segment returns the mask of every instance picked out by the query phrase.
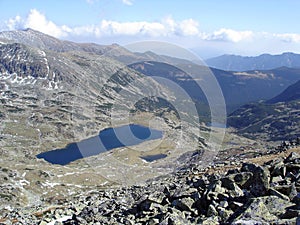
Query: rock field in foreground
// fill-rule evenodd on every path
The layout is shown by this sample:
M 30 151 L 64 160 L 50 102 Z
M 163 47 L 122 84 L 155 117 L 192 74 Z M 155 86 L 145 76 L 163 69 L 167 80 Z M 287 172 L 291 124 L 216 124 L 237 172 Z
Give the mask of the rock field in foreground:
M 291 149 L 289 154 L 280 154 L 266 155 L 265 158 L 273 160 L 262 162 L 264 156 L 251 160 L 260 163 L 255 164 L 250 161 L 242 163 L 239 167 L 237 163 L 231 163 L 232 167 L 225 172 L 223 166 L 218 166 L 201 169 L 196 165 L 182 170 L 175 174 L 162 177 L 149 181 L 146 185 L 126 187 L 115 189 L 99 190 L 83 194 L 70 201 L 58 200 L 57 205 L 53 205 L 47 208 L 23 209 L 8 209 L 1 212 L 0 224 L 121 224 L 231 224 L 295 224 L 300 221 L 300 171 L 300 160 L 299 149 Z

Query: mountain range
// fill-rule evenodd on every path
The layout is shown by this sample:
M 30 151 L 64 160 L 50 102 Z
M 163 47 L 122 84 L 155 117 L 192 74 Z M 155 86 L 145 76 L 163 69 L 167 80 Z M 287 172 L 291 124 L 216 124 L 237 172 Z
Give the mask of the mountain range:
M 15 42 L 43 50 L 48 50 L 56 52 L 68 52 L 73 51 L 82 52 L 93 53 L 97 55 L 101 55 L 112 58 L 116 60 L 125 64 L 133 63 L 135 62 L 151 60 L 163 62 L 171 64 L 178 63 L 184 63 L 191 62 L 184 59 L 177 58 L 163 55 L 159 55 L 149 51 L 142 53 L 136 52 L 132 52 L 121 46 L 117 44 L 107 45 L 101 45 L 93 43 L 77 43 L 58 39 L 51 36 L 35 30 L 29 28 L 24 30 L 20 30 L 8 31 L 0 32 L 0 43 L 2 39 L 5 43 L 10 42 L 15 43 Z
M 291 84 L 295 82 L 299 79 L 300 69 L 295 69 L 284 67 L 271 70 L 257 71 L 237 72 L 227 71 L 211 68 L 208 69 L 215 77 L 219 84 L 224 97 L 228 113 L 247 103 L 262 100 L 267 100 L 277 95 L 278 94 Z M 204 106 L 208 106 L 206 96 L 196 82 L 189 75 L 188 73 L 201 74 L 201 71 L 207 71 L 206 67 L 201 66 L 194 64 L 188 64 L 188 69 L 182 65 L 174 66 L 160 62 L 149 61 L 145 62 L 139 62 L 128 66 L 148 76 L 157 76 L 158 74 L 164 78 L 172 80 L 185 90 L 195 101 L 199 109 L 202 118 L 206 117 L 206 121 L 210 110 Z
M 97 79 L 101 77 L 105 72 L 97 66 L 93 68 L 95 64 L 103 64 L 100 59 L 99 56 L 116 61 L 111 61 L 111 66 L 118 62 L 123 63 L 133 69 L 147 76 L 153 77 L 158 75 L 173 81 L 185 89 L 188 94 L 196 103 L 200 116 L 204 122 L 209 120 L 209 110 L 206 97 L 202 90 L 198 86 L 188 74 L 208 70 L 201 65 L 198 65 L 189 61 L 168 56 L 159 55 L 152 52 L 138 53 L 132 52 L 116 44 L 107 46 L 90 43 L 76 43 L 68 41 L 63 41 L 37 31 L 30 29 L 25 30 L 2 32 L 0 34 L 0 40 L 6 44 L 1 45 L 1 60 L 0 71 L 4 77 L 12 79 L 14 83 L 36 82 L 49 89 L 59 89 L 59 85 L 63 80 L 67 83 L 61 86 L 75 85 L 84 86 L 83 82 L 78 83 L 79 74 L 86 74 L 81 79 L 86 80 L 94 84 L 98 82 L 93 81 L 93 73 L 99 74 Z M 272 70 L 256 70 L 240 72 L 228 71 L 212 68 L 207 68 L 216 78 L 220 86 L 223 93 L 227 109 L 229 113 L 241 106 L 250 102 L 271 99 L 281 92 L 291 84 L 295 82 L 299 79 L 300 69 L 284 67 L 280 67 Z M 257 58 L 247 57 L 247 59 L 258 60 L 261 64 L 265 59 L 274 63 L 280 61 L 279 65 L 285 62 L 282 58 L 287 59 L 292 63 L 296 60 L 289 60 L 296 57 L 296 54 L 288 53 L 279 56 L 272 56 L 266 54 Z M 57 60 L 54 55 L 58 53 L 62 58 Z M 76 63 L 73 67 L 70 63 Z M 69 62 L 64 62 L 67 58 Z M 276 58 L 275 62 L 271 59 Z M 86 69 L 89 69 L 88 75 Z M 88 59 L 92 56 L 92 60 Z
M 268 70 L 228 71 L 206 67 L 184 59 L 161 55 L 152 52 L 136 53 L 116 44 L 106 46 L 89 43 L 78 43 L 60 40 L 31 29 L 16 31 L 0 32 L 0 128 L 1 180 L 0 209 L 11 203 L 32 206 L 38 204 L 41 200 L 52 203 L 82 191 L 93 191 L 95 187 L 100 188 L 125 183 L 141 182 L 167 173 L 190 161 L 190 157 L 197 150 L 209 149 L 209 136 L 215 128 L 204 125 L 210 121 L 210 111 L 207 98 L 197 82 L 205 87 L 208 72 L 213 75 L 222 90 L 228 112 L 233 112 L 229 117 L 229 125 L 235 127 L 239 134 L 249 137 L 261 137 L 266 140 L 275 140 L 292 137 L 300 133 L 294 128 L 299 126 L 299 103 L 297 95 L 299 88 L 300 68 L 280 67 Z M 87 165 L 86 161 L 78 160 L 63 167 L 53 165 L 35 157 L 39 153 L 51 150 L 64 148 L 69 144 L 97 135 L 99 131 L 109 127 L 114 127 L 130 123 L 136 123 L 164 130 L 163 140 L 146 142 L 131 149 L 121 148 L 87 159 L 91 164 Z M 156 77 L 164 79 L 185 91 L 189 98 L 183 98 L 173 89 L 161 82 Z M 151 155 L 165 155 L 164 159 L 148 163 L 142 158 Z M 197 121 L 197 115 L 189 115 L 189 109 L 195 104 L 200 121 Z M 213 99 L 217 90 L 209 90 Z M 271 102 L 250 103 L 268 99 Z M 238 141 L 250 140 L 237 136 Z M 196 83 L 193 75 L 199 75 Z
M 251 56 L 253 57 L 234 55 L 224 55 L 208 59 L 205 61 L 208 66 L 224 70 L 235 71 L 261 70 L 270 70 L 281 67 L 300 68 L 300 54 L 290 53 L 292 52 L 288 52 L 278 55 L 263 54 L 258 56 Z

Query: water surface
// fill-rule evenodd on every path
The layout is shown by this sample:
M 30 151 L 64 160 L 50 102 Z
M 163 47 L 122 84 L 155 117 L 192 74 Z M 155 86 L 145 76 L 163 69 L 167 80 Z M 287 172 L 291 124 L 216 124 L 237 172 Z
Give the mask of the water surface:
M 157 155 L 152 155 L 142 156 L 141 158 L 147 161 L 147 162 L 151 162 L 164 158 L 168 157 L 167 156 L 166 154 L 155 154 Z
M 121 147 L 137 145 L 145 141 L 153 140 L 157 139 L 162 138 L 163 134 L 162 131 L 139 125 L 135 124 L 131 124 L 113 128 L 108 128 L 100 131 L 98 136 L 92 137 L 88 139 L 83 140 L 77 143 L 72 143 L 66 146 L 66 148 L 61 149 L 57 149 L 46 152 L 41 153 L 37 155 L 37 158 L 42 158 L 49 162 L 53 164 L 65 165 L 76 160 L 87 157 L 97 155 L 112 149 Z

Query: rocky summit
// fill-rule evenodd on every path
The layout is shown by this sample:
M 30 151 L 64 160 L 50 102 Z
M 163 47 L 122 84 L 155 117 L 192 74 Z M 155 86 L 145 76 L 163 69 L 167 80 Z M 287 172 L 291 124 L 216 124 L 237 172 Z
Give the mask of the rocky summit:
M 176 224 L 266 224 L 300 224 L 300 197 L 299 193 L 300 185 L 300 175 L 299 171 L 300 165 L 300 148 L 292 148 L 283 152 L 273 151 L 258 157 L 243 159 L 243 161 L 226 161 L 215 163 L 205 168 L 198 166 L 197 161 L 199 155 L 194 155 L 193 163 L 172 174 L 150 180 L 144 185 L 138 185 L 109 189 L 98 190 L 80 194 L 71 200 L 61 199 L 56 199 L 56 204 L 46 206 L 41 205 L 34 208 L 5 209 L 1 211 L 0 224 L 39 224 L 43 225 L 50 224 L 129 224 L 159 224 L 163 225 Z

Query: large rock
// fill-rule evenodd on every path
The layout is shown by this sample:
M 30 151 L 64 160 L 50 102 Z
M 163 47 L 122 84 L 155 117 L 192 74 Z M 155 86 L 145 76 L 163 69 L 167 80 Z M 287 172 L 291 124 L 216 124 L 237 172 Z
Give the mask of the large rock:
M 259 221 L 257 224 L 271 224 L 272 223 L 277 224 L 278 220 L 278 218 L 281 218 L 285 213 L 288 208 L 294 205 L 294 204 L 280 198 L 276 196 L 265 196 L 267 197 L 262 197 L 251 199 L 246 205 L 246 209 L 238 216 L 233 220 L 233 224 L 248 224 L 247 221 L 251 224 L 255 224 L 257 223 L 253 223 L 253 221 Z M 239 223 L 239 221 L 244 221 L 244 223 Z
M 247 180 L 247 182 L 242 186 L 245 188 L 249 189 L 251 194 L 256 197 L 266 195 L 268 190 L 270 186 L 270 173 L 268 169 L 266 167 L 258 166 L 254 164 L 244 163 L 241 170 L 243 172 L 250 172 L 253 174 L 251 178 Z
M 193 212 L 196 211 L 192 208 L 194 204 L 194 200 L 193 199 L 189 197 L 184 197 L 186 198 L 178 199 L 174 200 L 172 203 L 172 205 L 176 207 L 176 208 L 181 210 L 184 211 L 189 211 Z
M 233 177 L 233 181 L 234 180 L 236 184 L 240 185 L 242 188 L 244 185 L 253 175 L 251 172 L 239 172 L 241 173 L 237 173 L 229 177 Z
M 231 198 L 240 197 L 244 195 L 244 194 L 240 187 L 232 180 L 226 177 L 222 179 L 221 178 L 222 186 L 222 187 L 226 188 L 226 192 Z
M 299 154 L 295 152 L 291 152 L 289 156 L 283 161 L 286 163 L 291 163 L 300 164 L 300 156 Z

